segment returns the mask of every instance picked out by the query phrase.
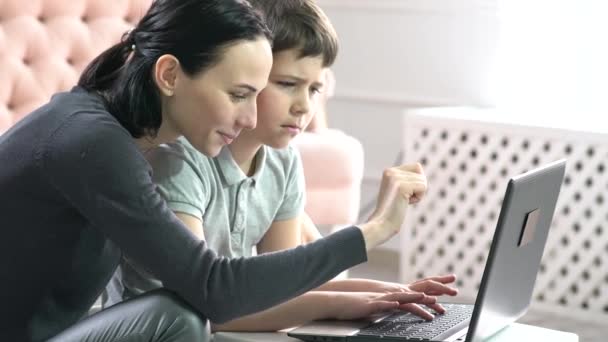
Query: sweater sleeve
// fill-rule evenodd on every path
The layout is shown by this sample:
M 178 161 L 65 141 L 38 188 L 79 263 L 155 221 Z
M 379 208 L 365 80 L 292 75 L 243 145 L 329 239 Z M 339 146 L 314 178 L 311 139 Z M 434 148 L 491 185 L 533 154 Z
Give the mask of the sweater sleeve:
M 248 258 L 229 259 L 220 257 L 192 234 L 174 215 L 157 192 L 150 176 L 150 167 L 130 136 L 111 116 L 85 113 L 86 120 L 69 120 L 48 139 L 41 149 L 40 167 L 53 187 L 94 227 L 98 229 L 122 249 L 124 253 L 150 271 L 164 283 L 165 287 L 177 293 L 210 320 L 219 323 L 268 308 L 305 292 L 324 283 L 342 271 L 366 260 L 365 246 L 360 229 L 353 227 L 342 230 L 316 242 L 290 250 Z

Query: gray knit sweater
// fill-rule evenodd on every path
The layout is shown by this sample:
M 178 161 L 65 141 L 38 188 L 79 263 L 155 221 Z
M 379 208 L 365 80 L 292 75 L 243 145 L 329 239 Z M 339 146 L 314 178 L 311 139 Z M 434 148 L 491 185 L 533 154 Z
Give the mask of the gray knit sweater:
M 219 257 L 197 238 L 173 215 L 157 192 L 151 178 L 151 169 L 130 135 L 105 108 L 100 98 L 77 87 L 70 92 L 55 95 L 49 103 L 30 114 L 0 137 L 0 305 L 0 341 L 40 341 L 59 333 L 83 317 L 103 289 L 117 265 L 120 255 L 124 253 L 152 272 L 170 289 L 187 301 L 205 317 L 219 323 L 250 313 L 262 310 L 298 295 L 327 281 L 340 272 L 366 260 L 364 241 L 359 228 L 352 227 L 315 242 L 292 250 L 249 258 L 230 259 Z

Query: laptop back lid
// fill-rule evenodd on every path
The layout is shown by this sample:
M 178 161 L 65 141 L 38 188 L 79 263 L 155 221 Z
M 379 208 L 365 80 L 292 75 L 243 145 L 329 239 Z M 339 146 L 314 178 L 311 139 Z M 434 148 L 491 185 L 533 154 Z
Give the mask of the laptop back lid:
M 528 309 L 556 204 L 565 172 L 565 160 L 559 160 L 512 178 L 508 184 L 497 225 L 490 249 L 466 340 L 468 342 L 481 342 L 521 317 Z

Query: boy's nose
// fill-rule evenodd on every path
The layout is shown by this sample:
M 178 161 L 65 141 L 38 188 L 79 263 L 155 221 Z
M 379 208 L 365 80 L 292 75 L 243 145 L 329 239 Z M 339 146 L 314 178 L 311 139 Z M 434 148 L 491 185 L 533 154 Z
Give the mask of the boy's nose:
M 292 107 L 292 113 L 299 116 L 304 115 L 310 112 L 311 106 L 311 101 L 310 97 L 307 95 L 305 96 L 299 96 L 297 100 Z

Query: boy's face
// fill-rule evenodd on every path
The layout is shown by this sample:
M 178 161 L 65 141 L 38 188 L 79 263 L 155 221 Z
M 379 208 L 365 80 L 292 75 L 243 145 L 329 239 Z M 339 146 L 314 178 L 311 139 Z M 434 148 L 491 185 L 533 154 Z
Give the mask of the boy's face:
M 324 71 L 322 56 L 299 58 L 299 50 L 291 49 L 274 54 L 273 63 L 267 86 L 262 90 L 257 99 L 258 115 L 257 127 L 251 132 L 261 143 L 278 149 L 287 147 L 290 141 L 307 127 L 318 108 L 321 98 L 319 94 L 323 87 Z

